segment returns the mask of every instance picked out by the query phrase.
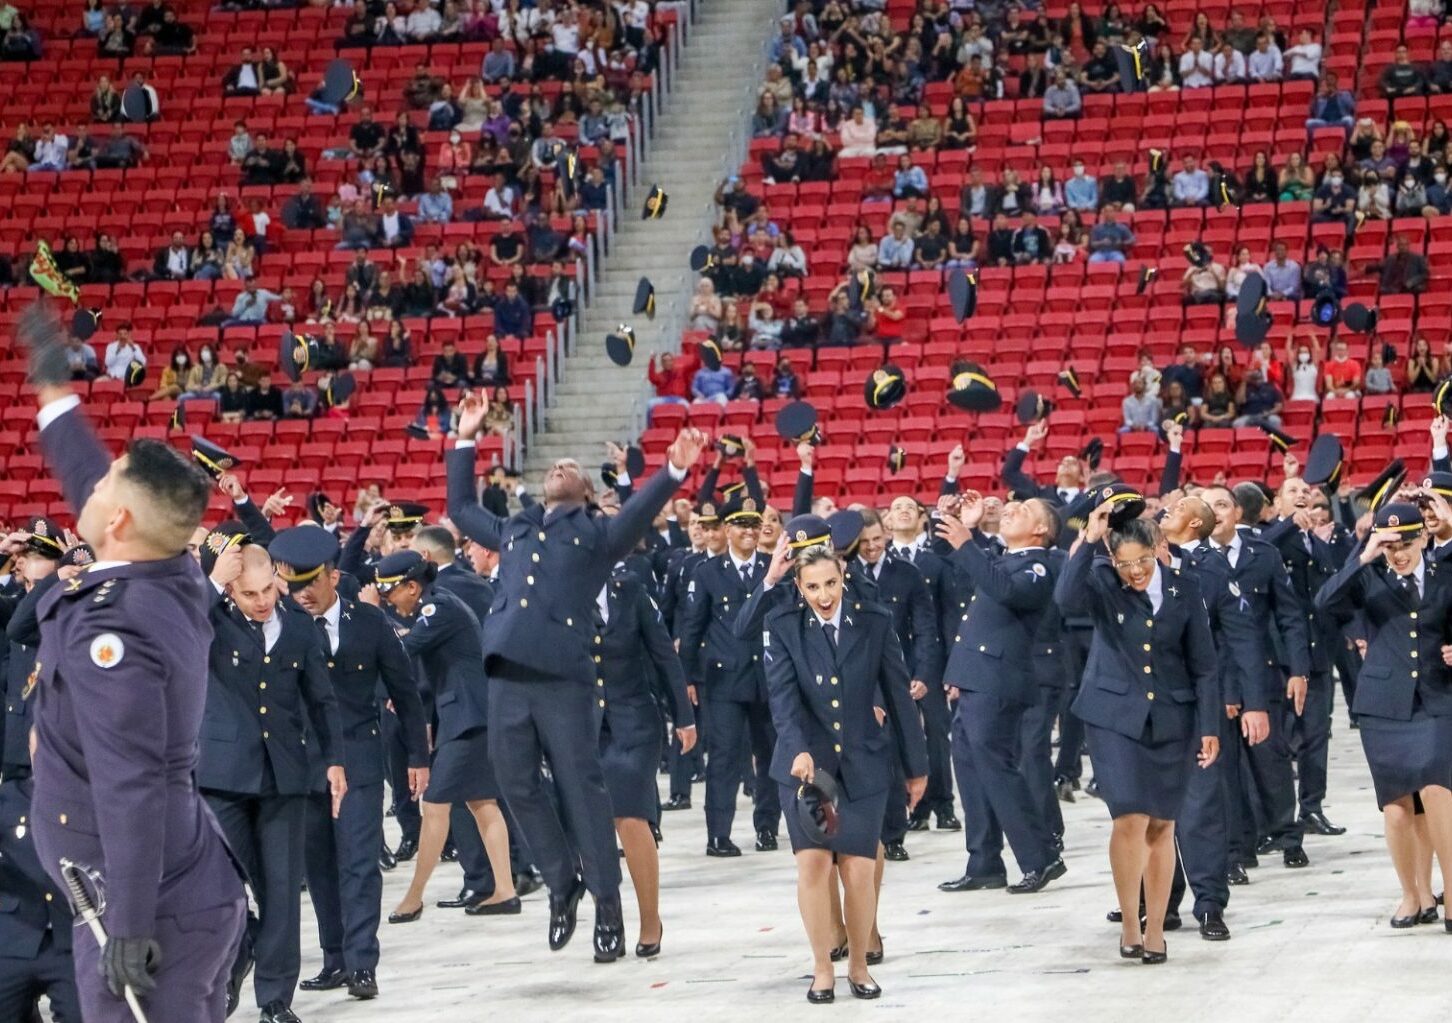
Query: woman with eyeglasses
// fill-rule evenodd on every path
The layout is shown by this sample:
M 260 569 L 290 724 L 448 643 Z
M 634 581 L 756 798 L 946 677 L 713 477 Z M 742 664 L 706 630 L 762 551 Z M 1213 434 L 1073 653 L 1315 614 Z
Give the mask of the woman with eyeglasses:
M 1110 526 L 1110 515 L 1124 500 L 1115 488 L 1104 488 L 1104 499 L 1091 515 L 1055 588 L 1055 599 L 1065 615 L 1088 615 L 1093 621 L 1093 640 L 1073 713 L 1083 720 L 1096 783 L 1113 819 L 1109 856 L 1121 915 L 1120 957 L 1154 965 L 1168 960 L 1163 926 L 1175 865 L 1174 825 L 1196 764 L 1208 768 L 1219 756 L 1219 689 L 1216 654 L 1200 587 L 1192 576 L 1165 567 L 1156 558 L 1159 530 L 1150 520 L 1132 519 Z M 1141 885 L 1146 913 L 1143 929 L 1140 924 Z
M 834 1000 L 832 905 L 835 863 L 845 894 L 849 983 L 854 997 L 874 1000 L 882 993 L 868 972 L 867 958 L 877 909 L 876 876 L 881 828 L 890 785 L 894 784 L 892 757 L 900 757 L 910 810 L 926 789 L 926 744 L 909 687 L 908 670 L 889 612 L 875 604 L 844 599 L 845 569 L 830 545 L 830 530 L 823 519 L 803 515 L 788 523 L 768 578 L 781 578 L 788 555 L 795 568 L 795 585 L 804 603 L 791 601 L 765 615 L 764 665 L 777 740 L 769 774 L 781 787 L 781 801 L 798 869 L 798 903 L 813 955 L 813 977 L 806 1000 L 820 1004 Z M 830 775 L 840 795 L 836 829 L 808 827 L 798 803 L 824 775 Z

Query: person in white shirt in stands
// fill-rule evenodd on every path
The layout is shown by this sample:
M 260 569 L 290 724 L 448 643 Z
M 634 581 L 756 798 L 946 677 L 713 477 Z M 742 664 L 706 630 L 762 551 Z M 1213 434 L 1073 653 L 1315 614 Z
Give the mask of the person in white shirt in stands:
M 439 33 L 443 23 L 440 15 L 429 3 L 417 3 L 406 19 L 406 33 L 410 39 L 416 42 L 429 42 Z
M 1285 60 L 1289 61 L 1288 78 L 1292 80 L 1315 80 L 1319 78 L 1321 69 L 1322 46 L 1315 42 L 1312 31 L 1308 28 L 1301 31 L 1297 43 L 1285 50 L 1283 56 Z
M 32 171 L 42 170 L 61 171 L 67 169 L 68 161 L 69 140 L 67 136 L 56 132 L 52 123 L 47 122 L 43 126 L 41 136 L 35 143 L 34 157 L 28 169 Z
M 495 183 L 487 192 L 484 201 L 484 214 L 487 219 L 504 220 L 513 220 L 515 213 L 516 196 L 513 189 L 506 184 L 505 174 L 500 173 L 495 175 Z
M 1284 66 L 1283 55 L 1269 35 L 1262 33 L 1256 37 L 1256 46 L 1247 59 L 1248 74 L 1252 82 L 1279 82 L 1284 74 Z
M 1181 57 L 1179 63 L 1179 72 L 1183 89 L 1207 87 L 1213 85 L 1214 59 L 1211 54 L 1205 52 L 1203 43 L 1197 36 L 1190 40 L 1189 48 Z
M 108 344 L 105 353 L 105 366 L 107 376 L 113 379 L 125 381 L 128 367 L 134 362 L 146 363 L 145 354 L 132 338 L 130 322 L 123 322 L 117 326 L 117 338 Z
M 555 49 L 560 52 L 573 57 L 578 51 L 580 47 L 580 35 L 576 12 L 572 9 L 566 9 L 552 27 L 551 32 Z
M 1246 58 L 1228 42 L 1223 42 L 1213 59 L 1213 77 L 1215 84 L 1232 84 L 1245 82 L 1247 78 Z

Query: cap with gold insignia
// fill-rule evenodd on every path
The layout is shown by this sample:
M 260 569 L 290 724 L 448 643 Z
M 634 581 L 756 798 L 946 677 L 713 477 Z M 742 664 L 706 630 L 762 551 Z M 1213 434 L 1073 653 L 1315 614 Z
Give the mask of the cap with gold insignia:
M 23 530 L 29 533 L 30 537 L 23 546 L 26 551 L 54 560 L 61 559 L 66 550 L 63 530 L 54 520 L 39 516 L 28 518 Z
M 96 557 L 93 548 L 88 544 L 80 543 L 66 551 L 61 557 L 59 563 L 61 567 L 71 566 L 84 568 L 96 563 Z
M 1095 489 L 1088 494 L 1092 508 L 1096 509 L 1107 502 L 1112 506 L 1107 520 L 1110 528 L 1117 529 L 1140 516 L 1146 508 L 1145 498 L 1138 488 L 1122 482 L 1117 482 L 1104 485 Z
M 1267 308 L 1268 294 L 1265 279 L 1259 272 L 1251 271 L 1244 277 L 1236 301 L 1235 335 L 1238 342 L 1247 347 L 1255 347 L 1266 337 L 1274 321 Z
M 907 452 L 901 447 L 893 444 L 890 448 L 887 458 L 887 463 L 890 473 L 895 475 L 905 467 L 907 462 Z
M 649 279 L 641 276 L 637 286 L 632 307 L 632 311 L 634 315 L 644 314 L 648 320 L 654 320 L 656 308 L 655 290 Z
M 103 315 L 101 309 L 81 307 L 73 313 L 70 329 L 71 334 L 77 339 L 83 341 L 87 340 L 95 334 Z
M 968 362 L 961 364 L 959 371 L 952 378 L 947 396 L 949 403 L 964 410 L 978 412 L 990 412 L 1002 407 L 1002 398 L 995 383 L 977 363 Z
M 733 434 L 722 434 L 716 442 L 716 448 L 723 458 L 729 460 L 740 456 L 745 451 L 745 444 L 740 436 Z
M 652 185 L 644 201 L 641 219 L 659 219 L 664 215 L 668 202 L 668 194 L 658 185 Z
M 762 514 L 755 500 L 750 497 L 743 496 L 724 507 L 722 511 L 723 520 L 729 526 L 750 528 L 761 525 Z
M 1272 446 L 1280 452 L 1284 452 L 1297 443 L 1297 438 L 1262 420 L 1256 424 L 1268 437 Z
M 1386 505 L 1391 504 L 1406 475 L 1406 468 L 1401 459 L 1393 459 L 1357 496 L 1367 502 L 1370 511 L 1374 513 Z
M 1186 243 L 1182 250 L 1189 265 L 1199 268 L 1203 268 L 1209 266 L 1213 259 L 1212 249 L 1203 242 L 1198 240 Z
M 199 550 L 199 560 L 204 575 L 210 576 L 218 558 L 232 548 L 253 543 L 252 538 L 242 523 L 236 520 L 225 520 L 217 525 L 204 539 Z
M 629 366 L 633 358 L 636 341 L 634 330 L 629 325 L 622 324 L 617 326 L 616 331 L 606 336 L 605 343 L 607 355 L 616 366 Z
M 709 271 L 717 265 L 717 261 L 711 249 L 705 245 L 699 245 L 692 249 L 689 258 L 689 265 L 691 270 L 698 273 Z
M 1082 388 L 1076 372 L 1072 367 L 1067 367 L 1057 372 L 1057 382 L 1063 386 L 1076 399 L 1082 397 Z
M 1438 494 L 1452 501 L 1452 472 L 1434 471 L 1422 480 L 1422 489 Z
M 718 505 L 711 501 L 702 501 L 694 509 L 695 521 L 702 525 L 713 526 L 720 522 L 720 513 Z
M 397 586 L 412 581 L 416 581 L 426 585 L 433 580 L 437 568 L 414 550 L 405 550 L 395 552 L 382 559 L 375 567 L 373 583 L 381 594 L 386 594 Z
M 1149 265 L 1141 266 L 1136 289 L 1136 294 L 1143 294 L 1157 277 L 1159 273 L 1158 267 Z
M 390 531 L 395 533 L 409 532 L 421 524 L 428 511 L 427 505 L 413 502 L 404 502 L 400 501 L 390 505 L 385 520 L 385 524 Z
M 885 410 L 896 406 L 906 396 L 907 390 L 905 375 L 900 367 L 889 363 L 873 371 L 865 382 L 865 399 L 869 408 L 876 410 Z
M 1321 433 L 1312 444 L 1303 472 L 1303 478 L 1307 484 L 1314 486 L 1327 486 L 1334 488 L 1338 486 L 1342 475 L 1344 464 L 1342 443 L 1336 435 L 1331 433 Z
M 847 296 L 850 307 L 855 310 L 860 310 L 865 302 L 875 297 L 878 291 L 878 282 L 876 272 L 869 268 L 861 268 L 847 282 Z
M 1375 510 L 1374 527 L 1377 531 L 1397 534 L 1397 540 L 1413 540 L 1422 533 L 1425 527 L 1424 519 L 1419 508 L 1413 504 L 1401 502 L 1389 502 Z
M 723 355 L 718 340 L 712 336 L 698 343 L 697 353 L 704 367 L 713 372 L 720 369 Z
M 646 460 L 643 450 L 637 446 L 626 447 L 626 470 L 633 480 L 644 476 L 646 469 Z
M 1018 399 L 1015 410 L 1017 418 L 1020 424 L 1027 425 L 1046 418 L 1053 410 L 1053 402 L 1036 392 L 1030 390 L 1023 393 Z
M 819 516 L 811 514 L 805 514 L 794 517 L 788 521 L 784 528 L 784 534 L 788 539 L 788 547 L 794 551 L 798 551 L 815 546 L 832 545 L 832 530 L 827 520 Z
M 278 364 L 290 381 L 297 382 L 313 366 L 318 350 L 318 343 L 316 339 L 308 336 L 295 334 L 289 330 L 284 330 L 279 343 L 279 351 Z
M 978 280 L 976 272 L 970 273 L 960 268 L 956 268 L 950 273 L 947 284 L 948 295 L 955 320 L 961 324 L 976 312 Z
M 193 457 L 213 479 L 218 479 L 243 462 L 218 445 L 198 435 L 191 435 L 191 448 Z
M 854 552 L 865 525 L 861 513 L 853 509 L 847 508 L 838 511 L 827 517 L 826 521 L 830 532 L 833 549 L 842 556 L 850 558 Z
M 125 367 L 124 376 L 126 387 L 131 388 L 139 387 L 144 383 L 147 374 L 146 365 L 143 361 L 133 360 Z
M 737 495 L 744 493 L 745 489 L 745 485 L 744 481 L 737 481 L 721 488 L 720 491 L 721 502 L 723 507 L 730 504 L 736 500 Z
M 1452 376 L 1438 382 L 1432 396 L 1432 404 L 1437 415 L 1452 417 Z
M 814 405 L 804 401 L 794 401 L 780 409 L 775 420 L 776 431 L 782 438 L 794 444 L 806 441 L 814 445 L 821 443 L 822 438 L 818 425 L 818 412 Z
M 349 372 L 339 372 L 319 381 L 319 395 L 323 405 L 330 408 L 342 406 L 348 402 L 356 391 L 357 384 L 354 375 Z
M 294 592 L 308 586 L 326 570 L 335 564 L 340 554 L 340 546 L 336 537 L 329 531 L 311 526 L 299 526 L 280 531 L 269 545 L 269 551 L 274 561 L 277 576 L 287 584 L 289 590 Z

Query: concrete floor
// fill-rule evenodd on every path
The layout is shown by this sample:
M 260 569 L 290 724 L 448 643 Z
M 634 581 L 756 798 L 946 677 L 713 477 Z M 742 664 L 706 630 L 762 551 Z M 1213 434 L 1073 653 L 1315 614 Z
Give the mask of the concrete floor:
M 1120 1020 L 1148 1009 L 1181 1022 L 1205 1019 L 1280 1019 L 1299 1012 L 1335 1020 L 1446 1013 L 1452 939 L 1440 924 L 1393 932 L 1386 924 L 1400 894 L 1381 838 L 1381 826 L 1359 742 L 1338 711 L 1327 814 L 1350 831 L 1340 838 L 1309 837 L 1310 869 L 1287 871 L 1276 857 L 1265 857 L 1247 887 L 1234 888 L 1227 920 L 1235 936 L 1229 943 L 1206 944 L 1192 928 L 1168 935 L 1170 963 L 1155 970 L 1117 957 L 1118 928 L 1103 919 L 1113 902 L 1107 856 L 1108 816 L 1101 802 L 1083 797 L 1066 808 L 1069 875 L 1037 896 L 1010 896 L 1001 891 L 946 895 L 935 884 L 962 872 L 962 835 L 940 832 L 909 834 L 910 863 L 888 864 L 880 916 L 887 957 L 872 973 L 885 992 L 877 1003 L 854 1002 L 841 965 L 835 1007 L 809 1007 L 804 1000 L 811 965 L 796 907 L 791 854 L 751 852 L 745 803 L 738 814 L 735 838 L 745 851 L 739 860 L 705 859 L 701 785 L 692 811 L 666 814 L 661 852 L 664 952 L 657 960 L 593 964 L 590 902 L 582 903 L 580 928 L 568 949 L 552 954 L 546 946 L 547 904 L 543 890 L 527 898 L 522 916 L 478 920 L 430 906 L 415 925 L 383 926 L 379 1000 L 359 1004 L 340 992 L 298 995 L 293 1006 L 304 1021 L 424 1021 L 645 1019 L 641 1012 L 688 1013 L 696 1019 L 743 1019 L 753 1012 L 830 1013 L 902 1019 L 909 1011 L 962 1009 L 1014 1020 Z M 430 882 L 430 899 L 447 897 L 459 888 L 457 867 L 444 863 Z M 310 906 L 304 897 L 304 977 L 319 969 Z M 385 915 L 406 888 L 409 864 L 385 875 Z M 636 940 L 633 894 L 624 888 L 628 943 Z M 253 1018 L 245 1007 L 233 1019 Z

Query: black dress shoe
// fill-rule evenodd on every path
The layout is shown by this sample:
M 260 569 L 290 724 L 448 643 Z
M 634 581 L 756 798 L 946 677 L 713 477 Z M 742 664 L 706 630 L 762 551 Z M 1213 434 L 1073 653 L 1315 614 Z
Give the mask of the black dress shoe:
M 1309 866 L 1310 862 L 1303 848 L 1299 847 L 1284 850 L 1283 859 L 1284 865 L 1288 868 L 1301 868 Z
M 417 852 L 418 847 L 418 843 L 416 839 L 403 838 L 393 853 L 397 862 L 406 862 L 412 859 Z
M 1452 919 L 1444 919 L 1444 927 L 1447 934 L 1452 934 Z
M 1300 822 L 1305 831 L 1324 836 L 1337 836 L 1345 834 L 1347 830 L 1345 827 L 1332 824 L 1321 811 L 1311 812 L 1300 817 Z
M 1165 948 L 1159 951 L 1152 951 L 1146 948 L 1143 952 L 1141 962 L 1146 965 L 1154 965 L 1166 963 L 1168 958 L 1167 951 L 1167 942 Z
M 883 989 L 870 980 L 864 984 L 858 984 L 849 978 L 849 987 L 854 997 L 865 1000 L 876 999 L 880 997 Z
M 741 850 L 728 838 L 710 838 L 706 848 L 706 856 L 723 857 L 737 857 L 741 856 Z
M 907 826 L 907 830 L 911 832 L 925 832 L 931 829 L 927 818 L 911 818 Z
M 1260 865 L 1258 857 L 1255 853 L 1250 855 L 1239 858 L 1238 863 L 1241 867 L 1247 870 L 1258 868 Z
M 672 795 L 668 801 L 660 807 L 664 811 L 669 811 L 686 810 L 691 809 L 692 803 L 689 796 L 681 795 Z
M 1279 848 L 1278 840 L 1268 837 L 1260 840 L 1256 847 L 1256 851 L 1257 855 L 1263 855 L 1275 851 Z
M 259 1023 L 301 1023 L 300 1018 L 286 1005 L 279 1001 L 269 1003 L 262 1008 Z
M 1041 870 L 1026 873 L 1018 883 L 1008 886 L 1007 890 L 1011 894 L 1021 894 L 1036 893 L 1043 890 L 1049 883 L 1063 876 L 1067 872 L 1067 868 L 1062 859 L 1056 859 Z
M 1420 921 L 1420 916 L 1419 915 L 1397 916 L 1393 916 L 1390 920 L 1390 927 L 1394 929 L 1409 929 L 1417 926 Z
M 842 944 L 833 948 L 829 954 L 832 962 L 839 962 L 847 958 L 848 952 L 848 946 L 845 939 Z
M 1437 908 L 1435 905 L 1421 910 L 1418 916 L 1418 922 L 1421 924 L 1435 924 L 1439 918 Z
M 388 924 L 403 924 L 415 922 L 420 919 L 423 912 L 423 906 L 421 905 L 416 910 L 406 913 L 393 912 L 388 915 Z
M 438 900 L 436 906 L 442 909 L 465 909 L 482 902 L 488 897 L 487 892 L 466 888 L 461 890 L 455 898 Z
M 637 943 L 634 950 L 635 956 L 641 958 L 651 958 L 659 955 L 661 950 L 661 940 L 663 936 L 663 924 L 660 933 L 655 942 L 649 943 Z
M 755 846 L 756 851 L 760 852 L 775 851 L 778 849 L 778 840 L 776 834 L 763 830 L 758 831 Z
M 1142 945 L 1137 944 L 1128 946 L 1122 945 L 1119 946 L 1119 953 L 1122 959 L 1142 959 L 1144 954 Z
M 1183 925 L 1182 919 L 1178 911 L 1171 910 L 1166 912 L 1163 924 L 1163 929 L 1167 931 L 1179 930 Z
M 902 841 L 889 842 L 884 844 L 884 855 L 885 859 L 897 862 L 906 861 L 911 859 Z
M 1121 923 L 1123 920 L 1122 911 L 1118 909 L 1111 909 L 1106 915 L 1106 921 L 1113 923 Z
M 1007 887 L 1006 877 L 1002 875 L 976 876 L 965 874 L 959 878 L 939 883 L 938 890 L 946 892 L 961 892 L 994 889 L 999 889 Z
M 1208 941 L 1222 941 L 1229 940 L 1231 936 L 1228 926 L 1224 922 L 1221 912 L 1217 910 L 1211 910 L 1200 920 L 1199 931 L 1202 938 Z
M 833 988 L 819 990 L 809 986 L 806 997 L 808 1002 L 814 1004 L 825 1004 L 834 1002 L 835 996 L 835 992 Z
M 881 964 L 884 959 L 884 946 L 881 938 L 879 938 L 879 944 L 876 951 L 868 951 L 865 955 L 865 963 L 870 966 Z
M 548 936 L 549 946 L 552 951 L 559 951 L 567 945 L 575 930 L 577 918 L 577 907 L 586 890 L 584 879 L 577 875 L 569 889 L 561 893 L 550 892 L 550 916 Z
M 1055 783 L 1055 788 L 1057 797 L 1061 802 L 1072 803 L 1076 802 L 1073 785 L 1068 779 L 1061 779 Z
M 522 898 L 542 888 L 544 884 L 542 876 L 535 872 L 520 872 L 514 876 L 514 885 L 517 896 Z
M 482 901 L 465 909 L 466 915 L 475 916 L 510 915 L 519 915 L 522 911 L 522 905 L 519 898 L 516 896 L 509 899 L 494 903 Z
M 440 854 L 440 862 L 456 862 L 458 859 L 458 854 L 457 847 L 451 842 L 445 845 Z
M 1100 798 L 1099 789 L 1096 779 L 1092 779 L 1085 785 L 1083 790 L 1085 794 L 1094 798 Z
M 937 830 L 952 831 L 961 831 L 963 827 L 961 823 L 952 812 L 946 812 L 937 814 L 936 824 Z
M 612 962 L 622 957 L 625 949 L 625 939 L 621 908 L 618 901 L 597 902 L 593 944 L 594 948 L 594 962 L 599 963 Z
M 1246 885 L 1251 882 L 1242 865 L 1238 863 L 1232 863 L 1227 873 L 1227 883 L 1235 886 Z
M 361 1000 L 369 1000 L 377 997 L 379 992 L 376 977 L 374 971 L 369 969 L 362 969 L 354 972 L 348 982 L 348 993 L 350 997 Z
M 347 984 L 349 980 L 349 974 L 345 970 L 324 968 L 319 974 L 312 978 L 302 980 L 299 984 L 300 990 L 313 991 L 321 991 L 337 989 Z
M 385 841 L 381 848 L 379 856 L 379 866 L 382 871 L 387 872 L 396 868 L 397 864 L 397 860 L 393 850 L 389 848 Z

